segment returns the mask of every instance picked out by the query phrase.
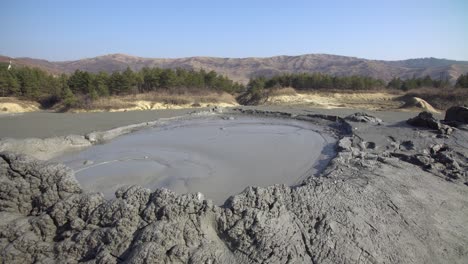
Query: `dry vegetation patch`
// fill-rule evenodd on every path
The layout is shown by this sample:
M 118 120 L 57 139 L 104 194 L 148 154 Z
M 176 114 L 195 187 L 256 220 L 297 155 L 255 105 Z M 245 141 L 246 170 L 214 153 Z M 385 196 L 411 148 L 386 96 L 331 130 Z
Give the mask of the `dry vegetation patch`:
M 230 94 L 223 92 L 210 92 L 206 91 L 196 92 L 182 92 L 174 93 L 163 91 L 161 92 L 154 92 L 130 95 L 104 97 L 87 103 L 86 105 L 79 109 L 75 109 L 75 111 L 120 111 L 143 110 L 170 109 L 190 108 L 194 107 L 223 106 L 233 106 L 237 105 L 235 98 Z
M 298 91 L 292 88 L 284 88 L 282 89 L 276 89 L 269 92 L 266 104 L 277 105 L 283 105 L 287 104 L 302 105 L 310 107 L 327 108 L 354 108 L 378 110 L 387 109 L 395 109 L 401 106 L 401 102 L 393 100 L 401 95 L 401 92 L 392 91 L 388 93 L 383 90 L 367 91 L 356 91 L 354 92 L 346 90 L 330 90 Z
M 468 105 L 468 89 L 464 88 L 421 88 L 408 91 L 404 97 L 417 97 L 423 99 L 433 106 L 438 109 L 445 110 L 453 106 Z
M 297 95 L 297 93 L 295 89 L 291 87 L 286 87 L 288 88 L 277 88 L 269 89 L 268 92 L 268 96 L 293 96 Z
M 268 98 L 265 104 L 280 105 L 285 105 L 292 104 L 323 108 L 355 108 L 375 110 L 407 110 L 418 111 L 425 110 L 433 112 L 440 112 L 437 110 L 445 110 L 453 106 L 468 105 L 468 89 L 458 88 L 425 88 L 413 89 L 406 92 L 400 90 L 390 89 L 365 90 L 361 91 L 343 90 L 330 89 L 324 90 L 316 90 L 302 91 L 291 88 L 283 88 L 281 89 L 271 89 L 268 93 Z
M 32 101 L 25 100 L 21 100 L 15 97 L 0 97 L 0 113 L 16 113 L 29 112 L 38 111 L 40 106 L 39 103 Z

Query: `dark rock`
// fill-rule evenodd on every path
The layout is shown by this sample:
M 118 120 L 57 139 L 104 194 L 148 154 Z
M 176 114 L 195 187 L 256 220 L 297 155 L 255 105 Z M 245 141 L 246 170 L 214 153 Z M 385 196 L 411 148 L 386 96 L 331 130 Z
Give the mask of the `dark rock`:
M 418 166 L 440 177 L 453 180 L 459 180 L 463 182 L 467 179 L 468 175 L 467 176 L 468 167 L 466 162 L 467 158 L 463 154 L 455 152 L 447 146 L 440 144 L 435 144 L 424 152 L 428 154 L 413 154 L 391 153 L 392 156 L 397 157 L 401 160 Z
M 440 127 L 440 122 L 436 119 L 433 117 L 432 113 L 426 112 L 421 112 L 415 117 L 408 120 L 407 123 L 413 126 L 420 127 L 422 127 L 434 129 L 439 129 Z
M 416 117 L 408 119 L 407 123 L 413 126 L 427 128 L 438 130 L 440 134 L 445 134 L 450 135 L 453 131 L 453 130 L 450 126 L 440 123 L 439 120 L 435 119 L 432 114 L 433 113 L 425 112 L 421 112 Z
M 376 117 L 363 112 L 358 112 L 345 117 L 345 120 L 347 120 L 355 122 L 375 123 L 379 123 L 379 125 L 382 121 L 382 120 Z
M 456 106 L 450 108 L 446 111 L 445 120 L 445 121 L 450 122 L 458 122 L 464 124 L 468 124 L 468 107 Z
M 407 141 L 403 141 L 399 146 L 399 149 L 402 150 L 408 151 L 410 150 L 414 150 L 414 143 L 412 141 L 408 140 Z
M 375 142 L 364 142 L 364 145 L 365 149 L 376 149 L 376 147 L 377 147 Z

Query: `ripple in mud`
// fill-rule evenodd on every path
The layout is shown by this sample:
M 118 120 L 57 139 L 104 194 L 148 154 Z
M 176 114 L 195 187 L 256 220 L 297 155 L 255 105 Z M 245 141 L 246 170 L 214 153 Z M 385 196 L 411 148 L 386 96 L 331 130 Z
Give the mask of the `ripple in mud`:
M 280 119 L 241 117 L 233 120 L 226 120 L 218 118 L 175 122 L 165 126 L 147 129 L 123 136 L 105 144 L 93 146 L 81 152 L 68 154 L 56 160 L 64 163 L 75 170 L 77 179 L 85 190 L 92 192 L 102 192 L 106 197 L 111 198 L 115 190 L 121 186 L 137 184 L 151 189 L 167 188 L 179 193 L 200 192 L 220 205 L 231 195 L 238 193 L 248 186 L 266 186 L 274 184 L 282 184 L 293 185 L 305 177 L 320 170 L 333 154 L 331 146 L 335 139 L 318 132 L 319 127 L 303 121 Z

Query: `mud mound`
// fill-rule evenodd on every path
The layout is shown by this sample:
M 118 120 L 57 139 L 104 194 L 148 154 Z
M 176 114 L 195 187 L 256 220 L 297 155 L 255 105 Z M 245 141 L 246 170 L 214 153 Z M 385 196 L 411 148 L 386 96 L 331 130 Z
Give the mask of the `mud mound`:
M 84 136 L 73 135 L 69 135 L 69 136 L 46 138 L 47 139 L 31 138 L 21 140 L 9 138 L 4 139 L 0 140 L 0 152 L 7 151 L 15 153 L 27 153 L 32 156 L 38 159 L 43 160 L 47 160 L 60 154 L 67 151 L 76 150 L 91 146 L 91 142 L 87 140 Z
M 427 102 L 424 100 L 420 98 L 416 97 L 410 97 L 408 98 L 404 98 L 404 105 L 400 108 L 404 109 L 413 110 L 415 109 L 424 110 L 434 113 L 439 113 L 441 112 L 437 110 Z

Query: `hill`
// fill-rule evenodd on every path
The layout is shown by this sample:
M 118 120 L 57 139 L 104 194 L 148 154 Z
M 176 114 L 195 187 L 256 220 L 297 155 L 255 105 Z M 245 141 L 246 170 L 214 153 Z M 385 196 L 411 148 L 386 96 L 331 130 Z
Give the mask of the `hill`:
M 30 58 L 11 58 L 6 56 L 0 56 L 0 62 L 5 62 L 12 59 L 14 64 L 39 67 L 54 74 L 63 73 L 71 73 L 78 69 L 93 72 L 105 71 L 110 72 L 123 70 L 128 66 L 134 70 L 139 70 L 144 67 L 176 68 L 213 70 L 239 82 L 246 83 L 250 77 L 264 76 L 268 77 L 281 73 L 318 72 L 340 76 L 359 75 L 372 77 L 388 81 L 394 77 L 406 78 L 429 76 L 434 79 L 447 78 L 453 82 L 462 74 L 468 72 L 468 61 L 460 61 L 432 58 L 425 58 L 394 61 L 370 60 L 360 58 L 323 54 L 311 54 L 296 56 L 278 56 L 262 58 L 228 58 L 206 57 L 196 57 L 169 59 L 157 58 L 146 58 L 121 54 L 111 54 L 102 56 L 71 61 L 64 61 L 56 62 Z

